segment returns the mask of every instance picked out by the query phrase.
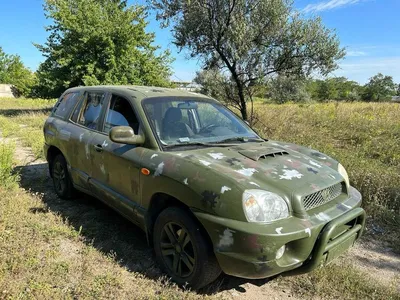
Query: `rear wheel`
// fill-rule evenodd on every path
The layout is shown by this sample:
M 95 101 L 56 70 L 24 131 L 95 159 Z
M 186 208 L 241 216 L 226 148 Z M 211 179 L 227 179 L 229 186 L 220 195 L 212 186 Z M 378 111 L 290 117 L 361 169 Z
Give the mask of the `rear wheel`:
M 53 183 L 55 191 L 58 196 L 63 199 L 69 199 L 74 197 L 76 192 L 73 185 L 70 175 L 68 171 L 66 160 L 62 154 L 58 154 L 54 159 L 52 163 L 52 171 Z
M 185 210 L 177 207 L 172 207 L 164 210 L 158 217 L 155 223 L 153 237 L 156 256 L 158 262 L 166 273 L 176 282 L 180 285 L 187 284 L 194 289 L 198 289 L 214 281 L 220 275 L 221 270 L 216 259 L 209 241 L 205 238 L 200 227 Z

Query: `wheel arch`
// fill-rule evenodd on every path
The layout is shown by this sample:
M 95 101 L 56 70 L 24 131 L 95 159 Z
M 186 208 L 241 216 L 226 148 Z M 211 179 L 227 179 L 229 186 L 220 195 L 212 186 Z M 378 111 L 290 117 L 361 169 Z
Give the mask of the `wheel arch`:
M 52 164 L 56 156 L 60 154 L 64 156 L 65 159 L 65 156 L 60 149 L 55 146 L 50 146 L 48 150 L 47 151 L 46 155 L 46 159 L 48 162 L 49 168 L 49 172 L 51 177 L 53 176 L 52 171 Z
M 191 208 L 177 198 L 169 194 L 162 192 L 158 192 L 153 194 L 150 200 L 145 219 L 146 225 L 146 234 L 148 238 L 148 241 L 151 246 L 153 245 L 153 238 L 152 240 L 154 224 L 157 218 L 162 211 L 169 207 L 178 207 L 182 209 L 188 213 L 198 226 L 203 235 L 209 243 L 210 247 L 214 247 L 212 241 L 207 231 L 196 216 L 192 211 Z

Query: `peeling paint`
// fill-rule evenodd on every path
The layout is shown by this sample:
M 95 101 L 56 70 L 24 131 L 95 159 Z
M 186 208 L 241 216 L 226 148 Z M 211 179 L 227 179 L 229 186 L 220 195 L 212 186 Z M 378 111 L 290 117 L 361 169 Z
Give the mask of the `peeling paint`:
M 221 192 L 219 193 L 224 194 L 224 192 L 232 190 L 231 189 L 231 188 L 226 186 L 222 186 L 221 188 Z
M 158 154 L 155 154 L 151 155 L 150 159 L 152 159 L 158 156 Z
M 254 182 L 249 182 L 249 184 L 254 185 L 258 187 L 259 187 L 261 186 Z
M 85 145 L 85 149 L 86 159 L 89 159 L 90 158 L 89 143 L 86 143 Z
M 281 232 L 283 228 L 284 227 L 279 227 L 274 230 L 279 234 L 282 234 L 282 232 Z
M 103 149 L 104 148 L 108 146 L 108 144 L 105 139 L 103 143 L 102 144 Z
M 285 170 L 287 169 L 283 170 L 284 174 L 285 175 L 279 175 L 280 179 L 291 180 L 294 178 L 298 178 L 299 179 L 304 176 L 304 175 L 296 170 Z
M 101 171 L 104 175 L 106 172 L 106 171 L 103 163 L 102 165 L 101 163 L 100 168 Z
M 208 153 L 208 155 L 217 160 L 219 160 L 224 158 L 226 157 L 222 154 L 224 153 Z
M 306 232 L 310 238 L 311 236 L 311 232 L 310 228 L 306 228 L 305 230 L 305 234 Z
M 79 141 L 82 142 L 84 134 L 85 133 L 81 133 L 79 136 Z
M 164 166 L 164 162 L 161 162 L 157 167 L 156 169 L 153 177 L 160 176 L 162 174 Z
M 320 168 L 323 167 L 321 165 L 316 162 L 312 160 L 309 160 L 309 163 L 313 166 Z
M 235 158 L 230 158 L 225 161 L 225 162 L 229 164 L 230 166 L 234 166 L 236 162 L 239 163 L 240 161 L 239 159 Z
M 188 178 L 185 178 L 183 181 L 184 184 L 187 185 L 188 185 Z
M 215 193 L 215 192 L 207 190 L 206 190 L 200 195 L 204 198 L 201 199 L 204 206 L 210 205 L 209 206 L 212 208 L 214 208 L 216 203 L 217 203 L 216 199 L 220 197 L 220 194 Z
M 319 159 L 326 160 L 327 158 L 327 157 L 318 152 L 313 152 L 310 154 L 319 158 Z
M 239 173 L 246 176 L 251 176 L 256 172 L 257 172 L 259 171 L 254 168 L 243 168 L 239 170 L 235 170 L 235 172 Z
M 218 244 L 219 247 L 227 247 L 233 245 L 234 241 L 233 237 L 233 233 L 235 233 L 236 232 L 228 228 L 226 230 L 225 228 L 223 235 L 220 235 L 220 240 Z
M 311 172 L 315 174 L 318 174 L 318 171 L 310 167 L 306 169 L 308 170 L 307 171 Z
M 199 162 L 206 166 L 212 165 L 211 164 L 211 163 L 207 161 L 203 160 L 199 160 Z

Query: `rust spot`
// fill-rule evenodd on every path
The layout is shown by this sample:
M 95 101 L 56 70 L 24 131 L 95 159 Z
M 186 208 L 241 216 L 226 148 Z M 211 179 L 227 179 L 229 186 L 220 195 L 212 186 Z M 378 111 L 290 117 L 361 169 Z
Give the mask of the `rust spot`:
M 146 168 L 142 168 L 141 171 L 142 174 L 148 176 L 146 175 L 150 175 L 150 170 Z

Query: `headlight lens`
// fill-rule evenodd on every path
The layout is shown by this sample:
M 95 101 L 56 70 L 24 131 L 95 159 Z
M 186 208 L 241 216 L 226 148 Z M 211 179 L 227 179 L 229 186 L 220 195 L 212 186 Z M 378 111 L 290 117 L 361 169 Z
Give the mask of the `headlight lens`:
M 254 189 L 245 190 L 242 197 L 243 207 L 248 222 L 269 222 L 280 219 L 287 218 L 289 215 L 289 211 L 288 206 L 284 199 L 276 194 L 267 191 Z
M 349 179 L 348 175 L 344 167 L 339 163 L 338 166 L 338 170 L 339 174 L 343 177 L 345 182 L 348 188 L 350 186 Z

